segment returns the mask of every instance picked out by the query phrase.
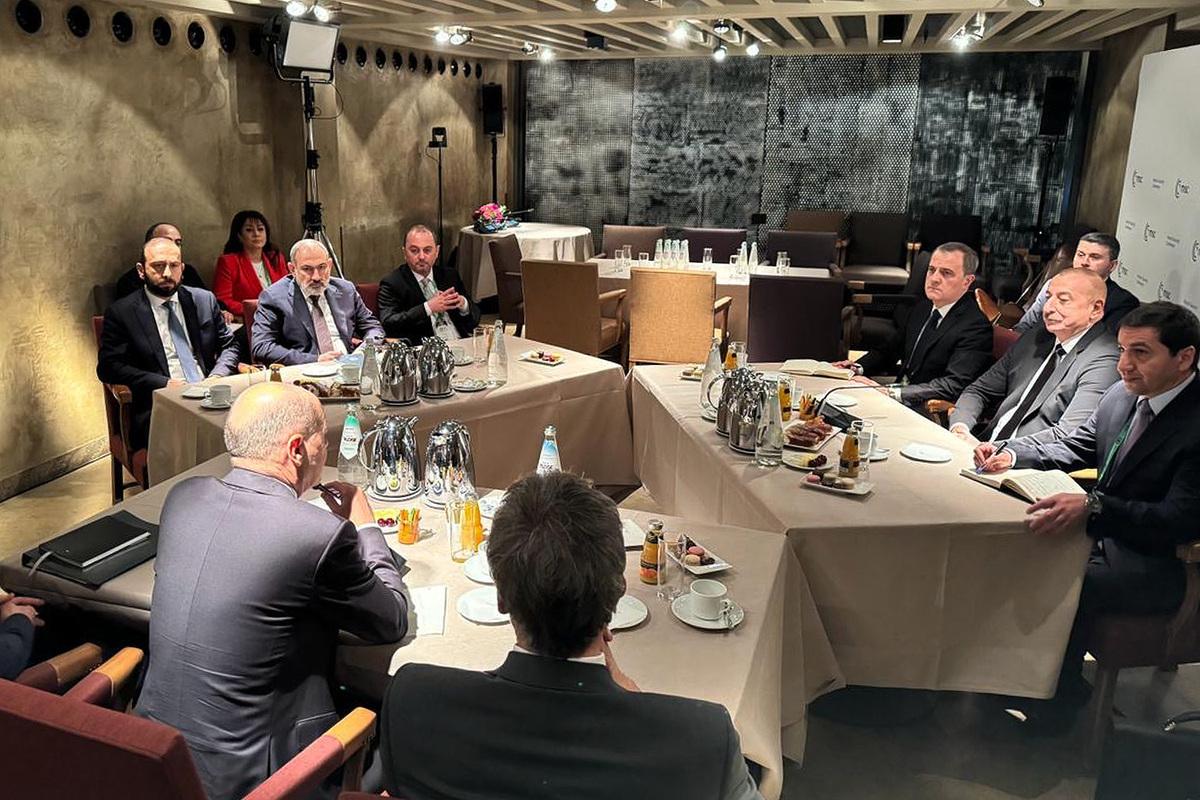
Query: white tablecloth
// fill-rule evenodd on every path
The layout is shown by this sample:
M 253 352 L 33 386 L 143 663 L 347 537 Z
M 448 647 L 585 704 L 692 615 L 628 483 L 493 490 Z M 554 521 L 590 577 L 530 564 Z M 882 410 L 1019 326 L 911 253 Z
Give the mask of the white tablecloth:
M 590 229 L 583 226 L 528 222 L 496 234 L 479 234 L 470 225 L 460 230 L 458 269 L 472 298 L 477 301 L 497 294 L 494 270 L 487 241 L 500 236 L 516 235 L 524 259 L 579 261 L 587 260 L 593 253 L 592 235 Z

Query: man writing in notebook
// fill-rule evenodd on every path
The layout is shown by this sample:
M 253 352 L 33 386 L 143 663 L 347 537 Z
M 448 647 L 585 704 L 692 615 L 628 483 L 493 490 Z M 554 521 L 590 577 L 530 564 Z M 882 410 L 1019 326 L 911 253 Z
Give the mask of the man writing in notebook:
M 1179 607 L 1184 591 L 1184 570 L 1175 556 L 1176 546 L 1197 538 L 1196 520 L 1200 518 L 1200 386 L 1195 378 L 1200 339 L 1200 322 L 1191 311 L 1169 302 L 1153 302 L 1132 311 L 1123 319 L 1118 335 L 1120 381 L 1104 394 L 1091 418 L 1060 442 L 1041 442 L 1027 436 L 1011 440 L 1001 449 L 988 442 L 976 448 L 976 464 L 989 473 L 1014 467 L 1071 471 L 1092 467 L 1099 471 L 1095 490 L 1087 494 L 1055 494 L 1029 506 L 1028 527 L 1037 535 L 1059 535 L 1083 528 L 1097 543 L 1088 565 L 1055 699 L 1086 700 L 1088 688 L 1079 674 L 1091 624 L 1099 615 L 1119 612 L 1135 614 L 1167 613 Z

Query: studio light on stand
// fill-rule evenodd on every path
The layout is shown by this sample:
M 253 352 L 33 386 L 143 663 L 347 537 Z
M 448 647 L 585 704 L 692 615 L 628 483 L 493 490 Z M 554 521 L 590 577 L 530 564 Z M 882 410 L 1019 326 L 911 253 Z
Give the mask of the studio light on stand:
M 437 126 L 432 128 L 431 139 L 426 146 L 427 151 L 431 149 L 435 151 L 436 156 L 428 156 L 435 159 L 437 164 L 437 192 L 438 242 L 439 246 L 438 257 L 438 267 L 442 266 L 443 250 L 441 246 L 443 240 L 443 160 L 442 151 L 448 147 L 447 132 L 445 127 Z

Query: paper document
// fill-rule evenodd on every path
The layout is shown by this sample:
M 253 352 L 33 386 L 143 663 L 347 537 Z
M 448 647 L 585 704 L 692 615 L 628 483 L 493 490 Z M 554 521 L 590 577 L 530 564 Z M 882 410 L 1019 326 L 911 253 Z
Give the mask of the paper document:
M 630 519 L 622 519 L 622 529 L 625 549 L 639 549 L 643 546 L 645 539 L 645 531 L 634 521 Z
M 444 634 L 447 593 L 447 585 L 433 585 L 422 587 L 410 588 L 409 593 L 412 603 L 412 612 L 416 617 L 416 636 L 435 635 L 440 635 Z

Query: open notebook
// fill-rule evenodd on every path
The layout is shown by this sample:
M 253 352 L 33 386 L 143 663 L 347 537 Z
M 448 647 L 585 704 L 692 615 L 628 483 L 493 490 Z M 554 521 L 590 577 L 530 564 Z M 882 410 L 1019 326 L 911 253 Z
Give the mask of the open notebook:
M 1009 491 L 1031 502 L 1037 502 L 1045 498 L 1060 493 L 1087 494 L 1069 475 L 1059 470 L 1012 469 L 1001 473 L 985 474 L 977 474 L 974 469 L 967 468 L 960 471 L 963 476 L 993 488 Z
M 828 362 L 811 359 L 790 359 L 783 363 L 779 370 L 783 373 L 802 376 L 810 376 L 843 379 L 849 379 L 854 375 L 850 369 L 836 367 Z

